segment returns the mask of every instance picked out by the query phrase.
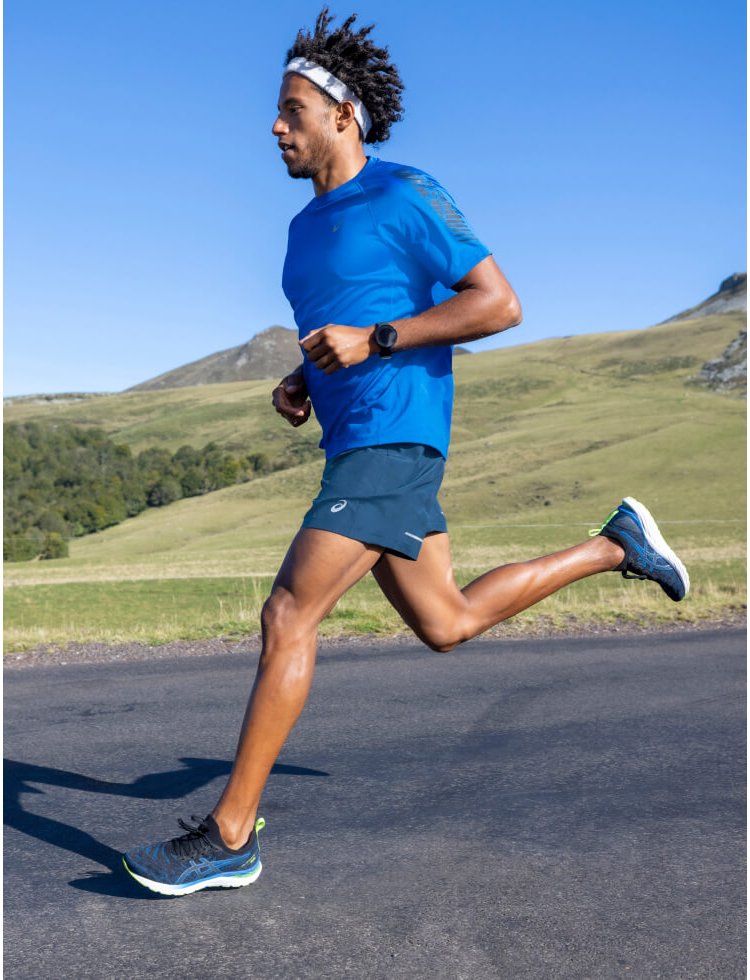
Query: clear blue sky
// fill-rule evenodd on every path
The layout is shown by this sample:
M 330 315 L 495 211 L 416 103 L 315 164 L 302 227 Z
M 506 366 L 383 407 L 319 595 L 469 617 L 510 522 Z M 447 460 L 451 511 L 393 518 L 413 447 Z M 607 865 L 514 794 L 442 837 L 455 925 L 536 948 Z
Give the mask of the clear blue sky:
M 296 0 L 264 5 L 235 0 L 5 0 L 5 393 L 121 390 L 171 368 L 242 342 L 271 324 L 294 325 L 280 285 L 288 222 L 311 196 L 310 184 L 289 179 L 270 135 L 284 55 L 299 26 L 313 24 L 319 5 Z M 331 3 L 334 12 L 378 23 L 377 39 L 388 44 L 406 82 L 406 117 L 377 155 L 431 171 L 450 190 L 519 293 L 526 313 L 523 327 L 483 344 L 497 346 L 574 333 L 645 327 L 707 297 L 725 276 L 745 269 L 745 5 L 737 0 L 632 0 L 627 4 L 585 0 L 526 0 L 512 4 L 360 0 L 352 6 Z

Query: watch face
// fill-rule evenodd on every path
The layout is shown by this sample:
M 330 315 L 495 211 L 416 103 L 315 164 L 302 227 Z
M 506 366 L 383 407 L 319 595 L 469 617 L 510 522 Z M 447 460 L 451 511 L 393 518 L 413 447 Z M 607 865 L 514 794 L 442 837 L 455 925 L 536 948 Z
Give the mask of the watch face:
M 379 324 L 376 330 L 375 337 L 376 342 L 381 348 L 385 348 L 389 350 L 394 346 L 398 335 L 396 330 L 391 324 Z

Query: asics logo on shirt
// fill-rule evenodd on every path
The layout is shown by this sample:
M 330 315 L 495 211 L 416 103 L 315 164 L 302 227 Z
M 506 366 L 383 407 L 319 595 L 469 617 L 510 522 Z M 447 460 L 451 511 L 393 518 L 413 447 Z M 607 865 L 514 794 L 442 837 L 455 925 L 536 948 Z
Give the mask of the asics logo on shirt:
M 343 499 L 337 502 L 336 504 L 332 505 L 330 509 L 331 513 L 337 513 L 343 510 L 347 505 L 347 501 Z

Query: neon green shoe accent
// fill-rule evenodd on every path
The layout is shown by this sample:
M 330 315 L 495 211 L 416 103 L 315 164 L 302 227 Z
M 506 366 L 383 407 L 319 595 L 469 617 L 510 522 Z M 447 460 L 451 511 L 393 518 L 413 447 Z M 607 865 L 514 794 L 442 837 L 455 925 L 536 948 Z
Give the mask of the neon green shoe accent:
M 266 822 L 263 817 L 259 817 L 255 823 L 255 828 L 256 834 L 265 827 Z
M 588 533 L 590 537 L 593 537 L 599 535 L 609 522 L 617 515 L 619 511 L 619 507 L 610 513 L 604 521 L 599 528 L 590 529 Z

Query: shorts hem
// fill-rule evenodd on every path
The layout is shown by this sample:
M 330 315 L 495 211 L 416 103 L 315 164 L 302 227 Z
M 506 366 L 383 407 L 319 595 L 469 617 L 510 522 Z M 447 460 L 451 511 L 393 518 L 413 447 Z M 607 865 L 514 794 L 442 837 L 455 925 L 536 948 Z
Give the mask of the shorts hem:
M 424 532 L 424 538 L 419 541 L 415 539 L 411 540 L 402 547 L 394 544 L 392 539 L 388 540 L 375 540 L 371 535 L 363 536 L 358 534 L 353 530 L 333 529 L 322 520 L 316 521 L 315 516 L 308 519 L 303 520 L 302 528 L 318 529 L 342 536 L 376 548 L 382 548 L 384 552 L 388 552 L 413 561 L 418 559 L 424 539 L 430 534 L 439 533 L 447 533 L 447 527 L 434 528 Z

